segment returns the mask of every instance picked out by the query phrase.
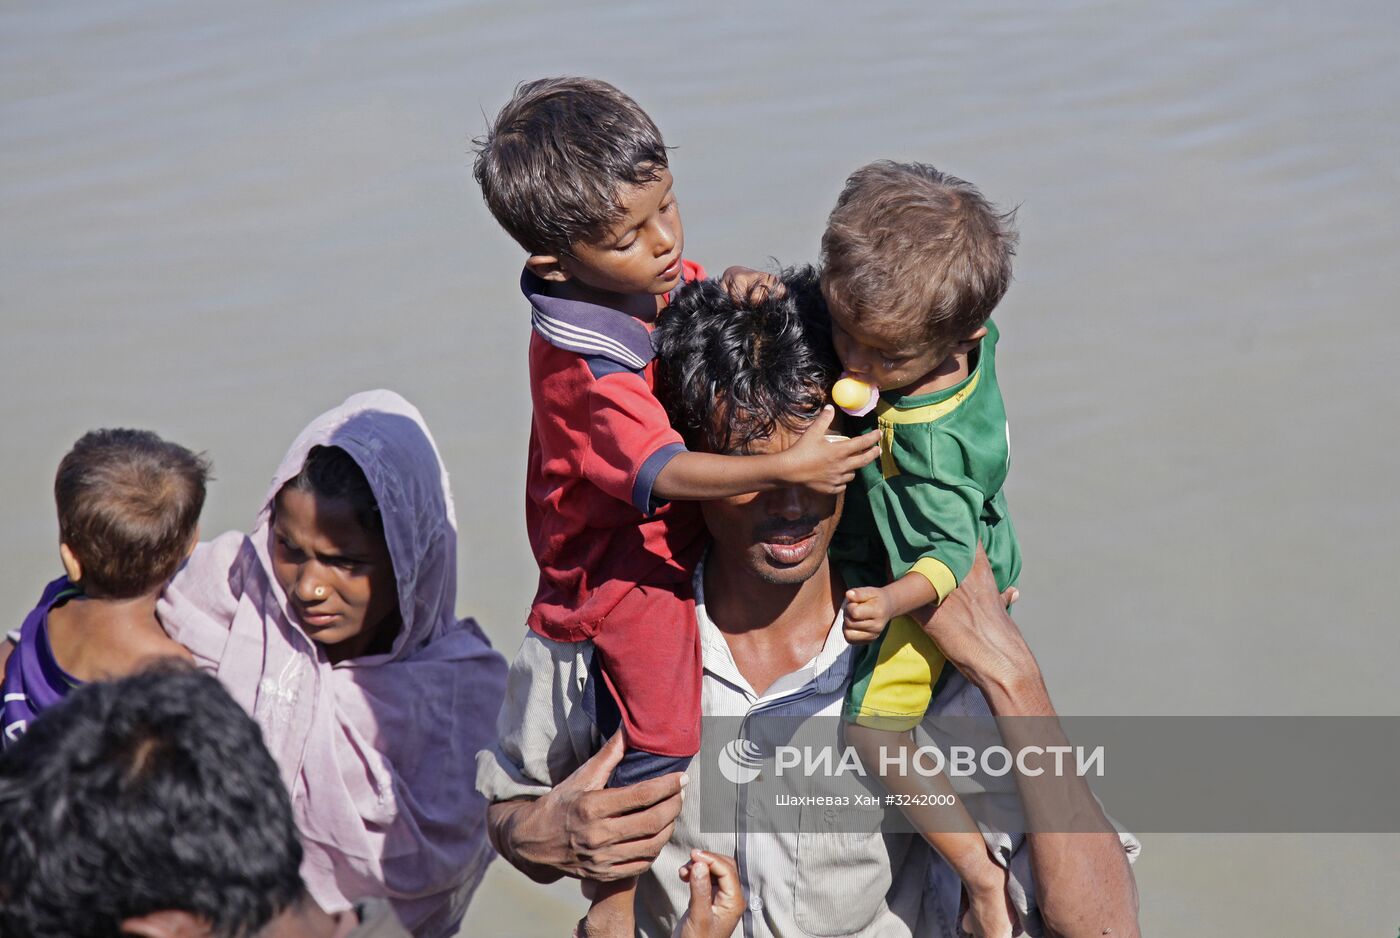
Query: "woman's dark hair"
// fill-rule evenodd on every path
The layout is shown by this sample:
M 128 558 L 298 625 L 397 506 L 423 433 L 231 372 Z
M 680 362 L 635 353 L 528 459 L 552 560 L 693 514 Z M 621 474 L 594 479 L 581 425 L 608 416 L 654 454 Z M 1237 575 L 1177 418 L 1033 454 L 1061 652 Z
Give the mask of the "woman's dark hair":
M 0 935 L 13 938 L 119 938 L 122 920 L 164 910 L 185 911 L 208 921 L 218 938 L 244 938 L 258 933 L 277 913 L 302 899 L 303 887 L 299 872 L 302 853 L 285 786 L 257 726 L 214 677 L 171 663 L 116 681 L 85 684 L 41 717 L 0 758 Z
M 711 280 L 688 283 L 677 291 L 661 317 L 655 336 L 657 355 L 657 392 L 675 426 L 691 448 L 718 453 L 742 452 L 755 440 L 770 436 L 779 424 L 792 430 L 813 418 L 828 400 L 828 393 L 840 370 L 830 341 L 830 326 L 813 267 L 784 270 L 779 276 L 786 289 L 780 298 L 758 286 L 744 301 L 736 301 L 722 284 Z
M 315 446 L 310 450 L 301 471 L 285 483 L 281 491 L 294 490 L 308 493 L 322 498 L 347 500 L 353 508 L 357 521 L 366 531 L 383 535 L 383 523 L 373 491 L 362 469 L 344 449 L 334 446 Z

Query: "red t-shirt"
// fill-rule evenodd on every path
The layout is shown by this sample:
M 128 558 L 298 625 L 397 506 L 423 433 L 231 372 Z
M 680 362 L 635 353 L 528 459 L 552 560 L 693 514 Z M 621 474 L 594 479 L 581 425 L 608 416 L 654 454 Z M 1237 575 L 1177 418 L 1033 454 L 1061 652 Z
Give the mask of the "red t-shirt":
M 623 597 L 640 584 L 687 589 L 706 537 L 696 503 L 658 504 L 651 489 L 662 468 L 685 447 L 655 395 L 651 326 L 619 311 L 589 303 L 549 296 L 545 282 L 525 271 L 520 286 L 532 305 L 532 334 L 529 355 L 533 415 L 527 471 L 526 529 L 541 573 L 528 621 L 530 628 L 553 640 L 576 641 L 592 637 Z M 704 278 L 703 267 L 683 260 L 683 281 Z

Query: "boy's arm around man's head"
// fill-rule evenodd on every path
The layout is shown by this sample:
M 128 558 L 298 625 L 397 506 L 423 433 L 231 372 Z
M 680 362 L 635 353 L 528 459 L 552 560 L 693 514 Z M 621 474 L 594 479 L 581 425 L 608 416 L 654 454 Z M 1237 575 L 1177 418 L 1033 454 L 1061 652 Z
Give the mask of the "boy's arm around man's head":
M 780 452 L 739 456 L 692 452 L 688 451 L 675 456 L 657 476 L 653 489 L 657 497 L 669 500 L 704 500 L 729 497 L 793 486 L 804 486 L 823 494 L 838 494 L 854 479 L 856 471 L 879 457 L 879 431 L 873 431 L 855 439 L 829 439 L 828 434 L 835 410 L 828 405 L 793 444 Z

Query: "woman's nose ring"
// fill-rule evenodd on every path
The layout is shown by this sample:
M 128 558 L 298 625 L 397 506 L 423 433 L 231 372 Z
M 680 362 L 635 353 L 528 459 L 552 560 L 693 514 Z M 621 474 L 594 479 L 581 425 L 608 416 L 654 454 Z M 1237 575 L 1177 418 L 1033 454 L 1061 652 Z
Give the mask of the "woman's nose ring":
M 316 586 L 313 591 L 315 598 L 323 598 L 326 593 L 326 588 L 323 586 Z

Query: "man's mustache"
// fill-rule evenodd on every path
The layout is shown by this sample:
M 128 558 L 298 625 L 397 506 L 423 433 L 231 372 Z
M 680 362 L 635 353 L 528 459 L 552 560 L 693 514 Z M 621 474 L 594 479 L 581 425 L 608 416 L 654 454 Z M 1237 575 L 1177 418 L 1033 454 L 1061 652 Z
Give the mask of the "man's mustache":
M 822 520 L 819 516 L 811 515 L 792 520 L 781 520 L 766 522 L 754 530 L 756 540 L 763 541 L 769 540 L 775 537 L 792 537 L 797 538 L 813 533 Z

